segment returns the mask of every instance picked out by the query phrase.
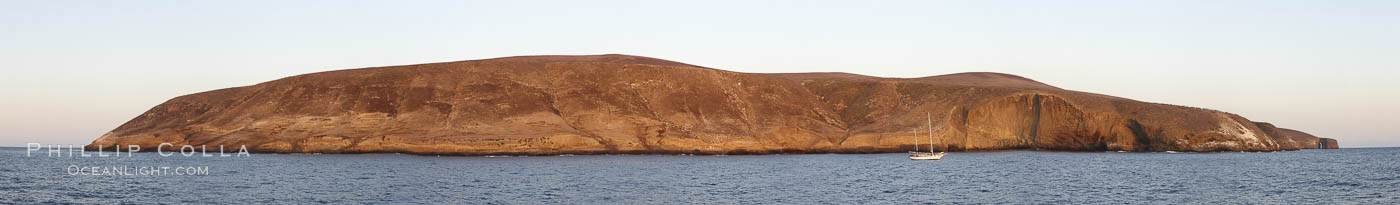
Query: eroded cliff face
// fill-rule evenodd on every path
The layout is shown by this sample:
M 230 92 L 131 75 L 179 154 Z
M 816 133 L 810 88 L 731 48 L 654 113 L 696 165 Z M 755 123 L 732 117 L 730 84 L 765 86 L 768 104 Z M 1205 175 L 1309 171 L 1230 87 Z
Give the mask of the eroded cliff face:
M 1337 140 L 1330 138 L 1321 138 L 1320 142 L 1319 143 L 1318 149 L 1338 149 L 1339 147 Z
M 690 153 L 711 154 L 732 153 L 891 152 L 913 150 L 916 139 L 922 150 L 928 150 L 930 129 L 935 150 L 1037 149 L 1091 151 L 1254 151 L 1317 148 L 1324 141 L 1305 133 L 1279 128 L 1220 111 L 1150 103 L 1102 95 L 1065 90 L 1020 77 L 994 73 L 968 73 L 910 79 L 882 78 L 838 73 L 763 74 L 729 72 L 658 59 L 621 55 L 591 56 L 533 56 L 335 71 L 300 75 L 254 85 L 180 96 L 157 106 L 94 141 L 91 147 L 133 144 L 151 148 L 160 144 L 224 146 L 247 145 L 252 151 L 340 153 L 389 152 L 432 154 Z

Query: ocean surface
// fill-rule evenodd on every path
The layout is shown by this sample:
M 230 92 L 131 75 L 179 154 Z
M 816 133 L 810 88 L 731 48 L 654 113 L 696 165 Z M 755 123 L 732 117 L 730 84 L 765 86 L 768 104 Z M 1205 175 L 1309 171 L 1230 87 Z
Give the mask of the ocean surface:
M 387 204 L 417 203 L 440 204 L 667 204 L 690 203 L 717 204 L 983 204 L 1203 204 L 1271 204 L 1312 203 L 1400 204 L 1400 148 L 1378 148 L 1251 153 L 1087 153 L 1019 151 L 1009 152 L 951 153 L 940 161 L 910 161 L 905 154 L 844 154 L 717 156 L 606 155 L 600 156 L 446 157 L 394 154 L 316 155 L 306 154 L 252 154 L 247 157 L 162 156 L 157 153 L 138 153 L 128 157 L 50 157 L 39 151 L 28 157 L 26 148 L 0 148 L 0 203 L 164 203 Z M 195 168 L 182 171 L 141 172 L 141 167 Z M 126 173 L 111 171 L 126 166 Z

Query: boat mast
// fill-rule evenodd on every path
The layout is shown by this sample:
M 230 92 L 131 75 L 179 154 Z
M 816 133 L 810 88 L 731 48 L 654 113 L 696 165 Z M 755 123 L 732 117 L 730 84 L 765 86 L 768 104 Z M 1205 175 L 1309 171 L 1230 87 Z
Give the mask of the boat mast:
M 918 152 L 918 147 L 920 147 L 916 144 L 918 144 L 917 139 L 918 139 L 917 128 L 916 128 L 912 131 L 914 131 L 914 135 L 913 138 L 915 143 L 913 144 L 915 149 L 914 152 Z
M 929 133 L 930 137 L 930 153 L 932 153 L 934 148 L 933 128 L 931 118 L 931 112 L 927 112 L 928 122 L 928 127 L 930 131 Z

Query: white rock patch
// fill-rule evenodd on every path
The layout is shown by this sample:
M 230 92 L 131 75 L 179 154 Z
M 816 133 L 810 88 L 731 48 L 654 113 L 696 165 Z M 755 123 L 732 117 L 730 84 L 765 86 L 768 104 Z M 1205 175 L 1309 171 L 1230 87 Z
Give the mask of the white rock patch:
M 1217 115 L 1221 120 L 1220 127 L 1215 132 L 1223 135 L 1234 136 L 1249 144 L 1260 144 L 1262 140 L 1258 136 L 1255 132 L 1223 114 L 1217 113 Z

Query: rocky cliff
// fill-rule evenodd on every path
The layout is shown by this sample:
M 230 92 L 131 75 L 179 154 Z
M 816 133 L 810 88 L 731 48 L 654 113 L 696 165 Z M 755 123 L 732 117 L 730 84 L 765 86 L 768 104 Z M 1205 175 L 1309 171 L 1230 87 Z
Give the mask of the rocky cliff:
M 732 72 L 658 59 L 623 55 L 533 56 L 332 71 L 295 76 L 249 86 L 224 89 L 177 97 L 159 105 L 93 141 L 92 147 L 134 144 L 150 148 L 162 143 L 219 146 L 247 145 L 254 152 L 298 152 L 343 153 L 388 152 L 473 155 L 504 154 L 623 153 L 741 153 L 896 152 L 914 149 L 916 141 L 926 151 L 931 141 L 937 150 L 1037 149 L 1087 151 L 1256 151 L 1316 148 L 1325 141 L 1302 132 L 1279 128 L 1222 111 L 1143 102 L 1110 96 L 1061 89 L 1018 76 L 995 73 L 966 73 L 917 78 L 882 78 L 843 73 L 760 74 Z

